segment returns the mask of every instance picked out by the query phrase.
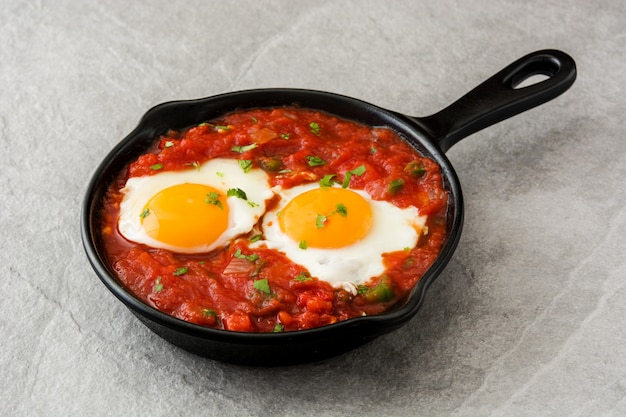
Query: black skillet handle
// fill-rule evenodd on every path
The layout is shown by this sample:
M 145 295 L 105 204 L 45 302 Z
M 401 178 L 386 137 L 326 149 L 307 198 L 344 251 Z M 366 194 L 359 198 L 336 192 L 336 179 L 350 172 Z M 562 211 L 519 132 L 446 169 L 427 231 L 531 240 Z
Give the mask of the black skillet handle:
M 451 105 L 433 115 L 414 119 L 421 126 L 432 135 L 444 152 L 462 139 L 480 130 L 549 101 L 566 91 L 576 80 L 576 65 L 573 59 L 565 53 L 557 50 L 542 50 L 531 53 L 511 64 L 469 92 Z M 522 88 L 515 88 L 529 77 L 540 74 L 549 77 L 542 81 Z

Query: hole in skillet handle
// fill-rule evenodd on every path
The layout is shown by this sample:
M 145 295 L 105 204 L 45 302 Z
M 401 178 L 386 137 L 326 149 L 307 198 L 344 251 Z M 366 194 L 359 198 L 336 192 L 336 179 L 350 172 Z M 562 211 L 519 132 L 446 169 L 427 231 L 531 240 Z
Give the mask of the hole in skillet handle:
M 577 73 L 575 61 L 565 52 L 550 49 L 533 52 L 512 63 L 482 83 L 452 104 L 431 116 L 414 118 L 414 120 L 436 140 L 444 153 L 462 139 L 485 128 L 554 99 L 569 89 L 576 79 Z M 543 76 L 543 80 L 530 83 L 530 77 Z

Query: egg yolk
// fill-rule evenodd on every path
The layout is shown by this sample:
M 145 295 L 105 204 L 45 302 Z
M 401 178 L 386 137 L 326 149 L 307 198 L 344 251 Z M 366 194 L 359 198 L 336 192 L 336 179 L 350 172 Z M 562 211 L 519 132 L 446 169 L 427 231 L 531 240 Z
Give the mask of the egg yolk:
M 281 230 L 292 239 L 307 247 L 324 248 L 339 248 L 355 243 L 366 236 L 372 224 L 372 210 L 367 200 L 357 193 L 348 189 L 327 187 L 309 190 L 295 197 L 281 210 L 278 219 Z
M 212 187 L 200 184 L 190 184 L 186 183 L 173 186 L 162 190 L 150 199 L 141 215 L 142 226 L 150 237 L 164 243 L 182 248 L 190 248 L 213 243 L 228 227 L 229 210 L 224 194 Z

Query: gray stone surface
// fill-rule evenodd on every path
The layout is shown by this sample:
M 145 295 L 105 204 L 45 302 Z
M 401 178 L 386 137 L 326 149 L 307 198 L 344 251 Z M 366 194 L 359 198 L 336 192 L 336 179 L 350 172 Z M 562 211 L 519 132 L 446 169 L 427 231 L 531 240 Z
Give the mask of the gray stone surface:
M 626 3 L 620 0 L 582 1 L 333 1 L 170 1 L 134 2 L 103 0 L 95 2 L 3 0 L 0 9 L 0 274 L 2 286 L 0 308 L 0 416 L 122 415 L 127 416 L 219 415 L 224 416 L 626 416 Z M 572 89 L 558 99 L 465 139 L 447 152 L 462 181 L 466 203 L 466 227 L 453 260 L 431 288 L 421 312 L 405 327 L 356 351 L 315 364 L 272 369 L 246 368 L 199 358 L 171 346 L 146 329 L 103 287 L 89 266 L 81 246 L 78 221 L 82 195 L 93 170 L 109 150 L 132 129 L 146 109 L 163 101 L 202 97 L 235 90 L 264 87 L 302 87 L 337 92 L 411 115 L 428 115 L 444 107 L 503 66 L 529 52 L 546 48 L 564 49 L 576 59 L 580 75 Z

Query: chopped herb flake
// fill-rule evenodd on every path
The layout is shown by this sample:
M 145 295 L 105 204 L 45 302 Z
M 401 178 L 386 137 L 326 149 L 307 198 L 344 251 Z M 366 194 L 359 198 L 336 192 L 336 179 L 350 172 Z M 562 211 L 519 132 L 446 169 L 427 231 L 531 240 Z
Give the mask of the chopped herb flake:
M 159 292 L 163 290 L 163 284 L 161 283 L 162 277 L 160 276 L 159 275 L 156 279 L 154 287 L 154 292 Z
M 219 171 L 217 171 L 216 174 L 218 177 L 222 178 L 224 177 L 224 173 Z
M 318 214 L 316 217 L 316 228 L 318 228 L 319 229 L 324 227 L 327 220 L 327 217 L 324 215 Z
M 200 168 L 200 163 L 196 161 L 193 162 L 185 164 L 194 168 L 196 168 L 199 172 Z
M 336 210 L 335 212 L 343 217 L 347 217 L 347 208 L 344 204 L 340 203 L 339 202 L 336 206 Z
M 262 237 L 262 234 L 258 234 L 253 236 L 248 240 L 252 243 L 259 241 Z
M 288 140 L 290 138 L 290 134 L 288 133 L 282 133 L 278 136 L 281 136 L 279 137 L 285 140 Z
M 423 165 L 421 161 L 412 161 L 414 162 L 409 162 L 404 168 L 404 170 L 414 177 L 420 177 L 425 174 L 426 174 L 426 168 L 424 168 L 424 163 Z
M 353 175 L 359 176 L 363 175 L 366 171 L 366 169 L 365 165 L 362 165 L 352 170 L 346 172 L 344 178 L 342 185 L 343 188 L 347 188 Z
M 393 179 L 389 185 L 388 190 L 389 194 L 394 195 L 395 195 L 403 188 L 404 184 L 404 180 L 402 179 Z
M 176 271 L 172 273 L 174 274 L 172 275 L 179 276 L 186 274 L 188 272 L 189 268 L 188 266 L 183 266 L 185 267 L 180 267 L 175 270 Z
M 362 175 L 366 172 L 366 168 L 365 165 L 361 165 L 356 168 L 350 171 L 353 175 L 361 176 Z
M 319 182 L 320 186 L 323 187 L 331 187 L 334 182 L 336 182 L 332 179 L 337 175 L 333 174 L 326 174 Z
M 317 156 L 307 156 L 306 159 L 308 161 L 308 165 L 312 167 L 321 166 L 325 165 L 326 163 L 327 162 Z
M 232 189 L 228 189 L 227 194 L 228 198 L 229 197 L 233 196 L 244 200 L 247 200 L 247 196 L 245 192 L 239 188 L 230 188 Z
M 320 136 L 321 130 L 321 129 L 318 123 L 314 122 L 312 122 L 309 124 L 310 130 L 311 132 L 317 136 Z
M 244 153 L 248 151 L 252 150 L 258 147 L 259 145 L 255 143 L 252 144 L 243 146 L 234 146 L 230 149 L 233 151 L 239 153 Z
M 305 282 L 311 280 L 313 280 L 307 272 L 302 272 L 295 277 L 294 276 L 294 280 L 298 282 Z
M 255 280 L 253 285 L 255 289 L 260 291 L 266 294 L 271 294 L 271 290 L 267 279 L 258 279 L 260 280 Z
M 216 129 L 220 131 L 226 131 L 231 129 L 231 126 L 220 125 L 216 125 L 215 128 Z
M 276 323 L 276 325 L 274 327 L 273 332 L 277 333 L 279 332 L 283 332 L 284 330 L 284 325 L 280 323 Z
M 220 194 L 216 192 L 211 192 L 206 195 L 205 203 L 213 205 L 215 205 L 221 209 L 223 209 L 223 205 L 221 201 L 219 200 Z
M 306 250 L 308 246 L 307 242 L 305 241 L 307 240 L 301 240 L 299 243 L 299 248 L 303 250 Z
M 164 168 L 163 164 L 159 163 L 158 163 L 150 166 L 150 169 L 153 170 L 160 170 Z
M 245 173 L 248 173 L 252 168 L 252 160 L 238 160 L 238 165 L 242 168 Z
M 241 259 L 245 259 L 251 262 L 254 262 L 259 259 L 259 255 L 258 254 L 246 255 L 243 254 L 240 249 L 236 249 L 238 250 L 234 253 L 234 257 L 237 258 Z
M 140 214 L 140 218 L 144 219 L 148 216 L 150 215 L 150 211 L 149 207 L 146 207 Z
M 172 141 L 166 141 L 164 145 L 165 148 L 169 148 L 173 146 L 174 146 L 174 142 Z

